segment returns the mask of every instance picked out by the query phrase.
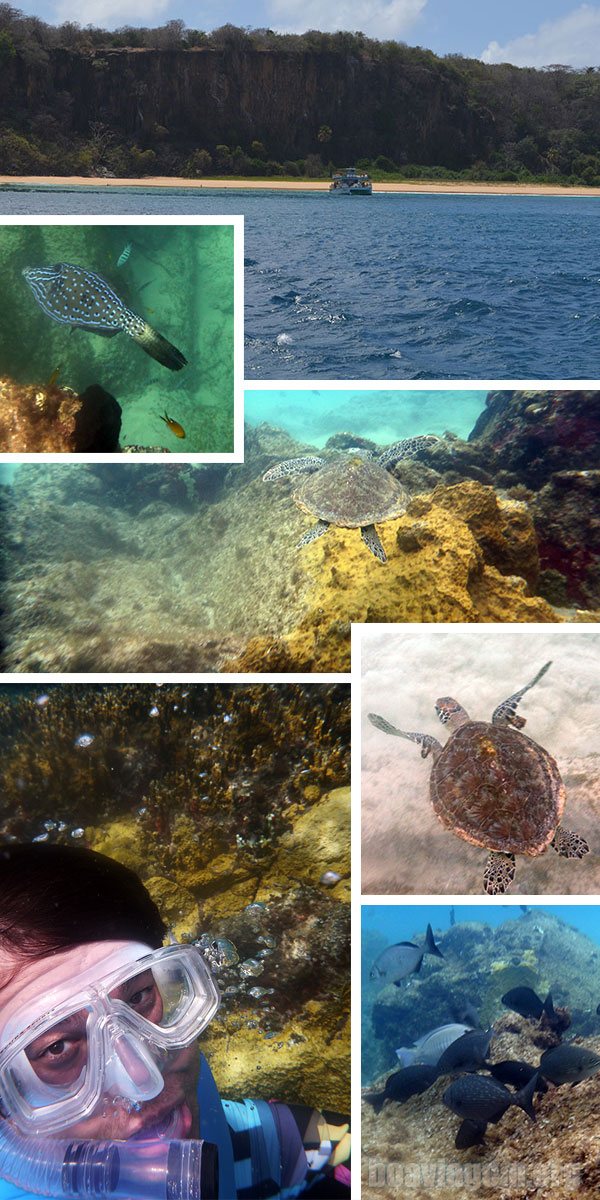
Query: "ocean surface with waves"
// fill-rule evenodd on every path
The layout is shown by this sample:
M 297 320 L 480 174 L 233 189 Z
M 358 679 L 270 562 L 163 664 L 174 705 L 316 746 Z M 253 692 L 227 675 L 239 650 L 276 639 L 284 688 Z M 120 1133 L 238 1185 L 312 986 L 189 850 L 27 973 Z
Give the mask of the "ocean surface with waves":
M 501 378 L 578 379 L 600 375 L 600 268 L 597 264 L 600 227 L 600 199 L 583 197 L 486 196 L 378 194 L 363 202 L 316 193 L 212 189 L 70 188 L 52 187 L 0 191 L 0 214 L 94 216 L 99 214 L 144 215 L 244 214 L 245 218 L 245 370 L 247 378 L 482 379 Z

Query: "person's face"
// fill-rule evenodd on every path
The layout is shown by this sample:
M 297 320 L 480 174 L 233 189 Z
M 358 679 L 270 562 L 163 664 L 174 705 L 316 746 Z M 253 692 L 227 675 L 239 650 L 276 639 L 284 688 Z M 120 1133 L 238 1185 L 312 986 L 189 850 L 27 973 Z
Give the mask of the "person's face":
M 133 1137 L 157 1137 L 166 1133 L 169 1138 L 189 1138 L 197 1127 L 196 1089 L 199 1066 L 198 1048 L 195 1042 L 189 1047 L 160 1053 L 159 1066 L 164 1082 L 162 1090 L 153 1098 L 131 1107 L 126 1098 L 109 1094 L 102 1097 L 94 1114 L 64 1128 L 52 1136 L 99 1140 L 126 1140 Z M 0 1035 L 4 1023 L 16 1010 L 40 998 L 43 1005 L 53 986 L 72 979 L 74 991 L 83 966 L 87 969 L 98 963 L 98 972 L 102 974 L 102 962 L 113 943 L 95 943 L 31 961 L 1 953 L 0 958 Z M 85 1068 L 87 1059 L 86 1012 L 74 1013 L 32 1042 L 27 1052 L 30 1063 L 41 1081 L 47 1084 L 73 1083 Z M 150 971 L 144 971 L 110 993 L 150 1021 L 159 1022 L 162 1015 L 162 1001 Z

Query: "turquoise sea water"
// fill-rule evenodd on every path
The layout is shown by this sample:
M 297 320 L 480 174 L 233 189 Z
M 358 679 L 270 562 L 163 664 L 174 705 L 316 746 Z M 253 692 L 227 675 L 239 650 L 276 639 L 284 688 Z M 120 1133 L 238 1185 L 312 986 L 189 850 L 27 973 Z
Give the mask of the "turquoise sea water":
M 416 930 L 425 929 L 428 922 L 441 931 L 450 928 L 451 906 L 432 905 L 362 905 L 363 936 L 376 932 L 389 939 L 390 943 L 403 940 L 410 940 Z M 584 933 L 600 945 L 600 908 L 592 904 L 579 905 L 543 905 L 543 912 L 552 914 Z M 455 905 L 454 910 L 456 922 L 467 921 L 482 921 L 493 929 L 510 919 L 520 919 L 523 914 L 519 904 L 481 905 Z
M 450 389 L 441 391 L 420 390 L 288 389 L 247 389 L 245 395 L 245 418 L 252 426 L 264 422 L 283 428 L 295 439 L 322 447 L 330 436 L 340 432 L 351 432 L 385 445 L 402 438 L 426 434 L 443 435 L 447 430 L 462 438 L 467 438 L 484 407 L 487 391 Z
M 592 378 L 600 375 L 600 271 L 599 266 L 600 200 L 594 197 L 539 197 L 375 194 L 369 202 L 330 197 L 327 193 L 252 192 L 197 188 L 191 190 L 87 188 L 72 190 L 58 188 L 0 191 L 0 214 L 166 214 L 243 214 L 245 218 L 245 321 L 247 378 L 467 379 Z

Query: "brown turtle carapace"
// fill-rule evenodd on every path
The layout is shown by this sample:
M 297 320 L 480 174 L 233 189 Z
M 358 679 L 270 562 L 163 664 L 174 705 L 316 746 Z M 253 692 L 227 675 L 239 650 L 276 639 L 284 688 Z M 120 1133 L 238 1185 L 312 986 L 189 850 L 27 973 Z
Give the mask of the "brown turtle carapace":
M 430 784 L 430 797 L 435 813 L 445 827 L 462 839 L 489 851 L 484 874 L 484 890 L 490 895 L 503 894 L 512 882 L 515 872 L 515 853 L 533 857 L 540 855 L 550 846 L 562 857 L 581 858 L 590 851 L 587 842 L 579 835 L 563 828 L 560 823 L 566 799 L 565 789 L 556 762 L 546 750 L 521 732 L 526 720 L 515 713 L 520 700 L 543 677 L 550 666 L 548 661 L 533 680 L 500 704 L 493 713 L 491 722 L 472 721 L 462 706 L 449 696 L 439 699 L 435 706 L 439 719 L 450 729 L 450 736 L 444 747 L 434 736 L 399 730 L 377 714 L 368 714 L 372 724 L 383 732 L 408 739 L 421 745 L 421 757 L 432 754 L 433 762 Z

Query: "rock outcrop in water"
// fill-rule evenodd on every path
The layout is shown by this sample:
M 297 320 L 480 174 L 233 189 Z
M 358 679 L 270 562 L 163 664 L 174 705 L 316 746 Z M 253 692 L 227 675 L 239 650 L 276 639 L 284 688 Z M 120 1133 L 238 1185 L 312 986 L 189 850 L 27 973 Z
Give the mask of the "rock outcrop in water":
M 513 489 L 528 502 L 538 538 L 541 594 L 558 606 L 576 605 L 582 608 L 595 609 L 600 607 L 600 545 L 598 518 L 600 490 L 600 393 L 587 391 L 551 392 L 493 392 L 488 395 L 486 406 L 469 437 L 469 446 L 482 454 L 496 486 Z
M 114 452 L 119 450 L 119 434 L 121 426 L 121 408 L 115 398 L 98 385 L 90 385 L 79 396 L 72 389 L 61 387 L 55 383 L 24 385 L 4 377 L 0 382 L 0 451 L 12 453 L 39 452 Z
M 241 670 L 260 670 L 259 663 L 268 660 L 276 670 L 328 670 L 349 669 L 349 631 L 351 622 L 454 621 L 555 621 L 559 619 L 548 604 L 530 593 L 525 578 L 535 579 L 537 571 L 536 541 L 533 526 L 524 504 L 498 500 L 493 489 L 471 481 L 415 497 L 404 517 L 377 527 L 389 561 L 380 569 L 368 554 L 356 530 L 336 529 L 305 551 L 312 583 L 305 597 L 306 611 L 295 629 L 275 644 L 267 639 L 253 640 L 240 660 Z

